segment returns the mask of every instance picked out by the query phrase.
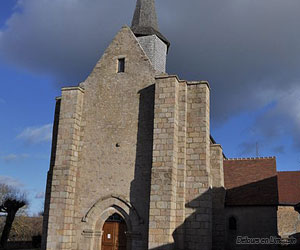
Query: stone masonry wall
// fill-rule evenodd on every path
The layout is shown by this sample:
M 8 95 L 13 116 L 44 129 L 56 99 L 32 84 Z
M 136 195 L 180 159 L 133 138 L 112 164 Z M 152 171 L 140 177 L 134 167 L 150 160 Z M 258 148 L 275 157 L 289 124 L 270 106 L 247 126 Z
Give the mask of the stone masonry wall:
M 83 84 L 85 90 L 84 113 L 83 120 L 82 151 L 79 157 L 79 166 L 76 197 L 75 202 L 76 209 L 75 218 L 77 244 L 76 249 L 84 250 L 88 249 L 97 250 L 101 248 L 101 237 L 102 225 L 97 222 L 103 220 L 103 216 L 109 216 L 104 212 L 108 209 L 112 209 L 116 212 L 123 210 L 118 204 L 120 198 L 126 207 L 131 207 L 128 213 L 127 234 L 130 238 L 129 249 L 147 249 L 148 239 L 150 183 L 152 162 L 155 77 L 155 71 L 131 30 L 127 27 L 123 27 L 112 41 L 88 78 Z M 125 72 L 117 73 L 118 58 L 125 58 Z M 81 220 L 93 208 L 98 206 L 102 208 L 86 221 Z M 120 197 L 113 201 L 112 197 Z M 107 199 L 112 202 L 106 204 Z M 138 219 L 137 224 L 135 219 L 136 215 Z
M 186 176 L 186 141 L 187 119 L 187 83 L 184 81 L 180 81 L 179 86 L 179 100 L 178 98 L 179 106 L 178 134 L 178 159 L 177 174 L 176 213 L 176 229 L 174 233 L 175 245 L 175 249 L 185 249 L 184 243 L 185 233 L 184 225 L 185 217 L 185 198 Z
M 46 243 L 46 247 L 48 250 L 65 249 L 74 249 L 74 229 L 74 204 L 77 169 L 77 161 L 80 143 L 80 127 L 82 111 L 82 106 L 84 95 L 84 91 L 78 87 L 74 88 L 63 88 L 62 93 L 60 113 L 55 162 L 55 166 L 53 169 L 52 182 L 50 200 L 50 204 L 48 220 L 48 226 Z
M 207 82 L 189 82 L 187 86 L 187 137 L 186 160 L 186 179 L 185 196 L 186 200 L 185 209 L 185 249 L 199 249 L 199 245 L 201 245 L 201 249 L 206 250 L 211 249 L 212 225 L 212 216 L 211 212 L 212 208 L 211 185 L 210 170 L 210 106 L 209 102 L 210 96 L 209 92 L 210 92 Z
M 153 158 L 151 184 L 149 228 L 149 249 L 166 245 L 163 249 L 173 249 L 171 245 L 174 241 L 172 233 L 173 234 L 176 224 L 176 198 L 177 176 L 178 152 L 178 104 L 179 84 L 175 76 L 168 78 L 156 78 L 155 105 L 154 127 Z
M 220 250 L 224 249 L 225 239 L 225 212 L 224 208 L 225 200 L 224 175 L 223 166 L 223 161 L 224 157 L 221 145 L 216 144 L 212 144 L 210 147 L 211 166 L 212 186 L 212 203 L 213 207 L 212 214 L 212 244 L 213 250 Z
M 96 250 L 101 249 L 101 235 L 103 223 L 111 214 L 115 212 L 123 216 L 127 224 L 128 249 L 147 249 L 148 237 L 150 190 L 150 183 L 152 162 L 155 76 L 156 72 L 147 56 L 129 27 L 125 26 L 121 29 L 107 49 L 87 80 L 78 87 L 62 89 L 62 93 L 55 161 L 53 168 L 51 194 L 46 203 L 50 203 L 50 208 L 48 220 L 47 250 L 58 250 L 73 249 L 84 250 L 91 249 Z M 118 58 L 125 58 L 125 72 L 118 73 Z
M 158 249 L 195 250 L 201 246 L 201 250 L 210 250 L 212 246 L 212 215 L 213 197 L 212 188 L 223 186 L 221 158 L 221 150 L 210 146 L 210 92 L 208 82 L 191 82 L 179 81 L 177 77 L 164 75 L 156 76 L 157 72 L 138 40 L 128 27 L 123 27 L 109 46 L 86 81 L 76 88 L 63 88 L 62 93 L 55 159 L 52 175 L 51 191 L 48 224 L 47 250 L 63 250 L 67 249 L 90 250 L 101 250 L 102 225 L 108 217 L 115 212 L 122 216 L 127 224 L 128 250 Z M 125 58 L 125 72 L 117 73 L 119 58 Z M 213 229 L 220 232 L 219 226 Z
M 214 188 L 223 187 L 224 189 L 224 179 L 223 160 L 224 160 L 223 151 L 221 145 L 217 144 L 211 144 L 210 147 L 210 151 L 211 157 L 210 161 L 211 167 L 212 187 Z
M 61 98 L 60 97 L 56 99 L 55 111 L 54 118 L 52 136 L 52 145 L 51 150 L 50 167 L 47 176 L 46 191 L 45 196 L 44 209 L 43 224 L 42 243 L 41 247 L 43 250 L 46 249 L 47 239 L 48 228 L 49 214 L 50 205 L 51 189 L 52 184 L 53 170 L 55 163 L 57 144 L 58 128 L 59 122 Z
M 150 215 L 149 244 L 149 249 L 200 249 L 211 249 L 212 227 L 212 185 L 210 153 L 209 106 L 209 88 L 207 82 L 191 82 L 179 81 L 175 75 L 156 78 L 155 110 L 154 131 L 153 160 L 151 190 Z M 215 185 L 219 187 L 224 186 L 222 171 L 222 150 L 215 150 L 214 161 Z

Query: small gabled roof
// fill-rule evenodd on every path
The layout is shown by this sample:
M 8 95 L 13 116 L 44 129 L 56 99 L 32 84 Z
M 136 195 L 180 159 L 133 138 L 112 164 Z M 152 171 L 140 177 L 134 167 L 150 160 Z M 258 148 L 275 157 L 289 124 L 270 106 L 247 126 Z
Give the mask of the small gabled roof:
M 295 205 L 299 203 L 300 203 L 300 171 L 284 171 L 282 172 L 278 172 L 278 181 L 279 199 L 279 203 L 282 205 Z
M 245 205 L 249 206 L 254 205 L 286 205 L 293 206 L 300 211 L 300 171 L 289 171 L 277 172 L 276 167 L 276 160 L 274 156 L 270 158 L 257 158 L 235 159 L 224 159 L 224 176 L 226 192 L 226 205 L 231 206 L 241 206 Z
M 273 177 L 277 175 L 276 164 L 276 157 L 271 157 L 267 158 L 252 158 L 230 159 L 224 159 L 224 174 L 225 188 L 229 189 L 242 186 L 248 184 L 256 182 Z
M 276 161 L 275 156 L 270 158 L 257 158 L 235 159 L 224 160 L 224 174 L 226 193 L 226 206 L 260 206 L 277 205 L 278 201 Z

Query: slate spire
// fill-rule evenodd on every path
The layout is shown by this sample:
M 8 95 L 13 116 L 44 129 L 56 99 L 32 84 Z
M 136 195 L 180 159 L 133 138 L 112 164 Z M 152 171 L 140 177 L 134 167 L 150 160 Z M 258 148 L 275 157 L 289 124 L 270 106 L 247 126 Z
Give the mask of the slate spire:
M 155 0 L 137 0 L 136 7 L 133 18 L 131 28 L 133 32 L 137 37 L 141 36 L 156 35 L 164 42 L 166 43 L 168 47 L 170 46 L 170 42 L 159 32 L 159 30 L 156 11 L 155 6 Z
M 153 0 L 137 0 L 136 7 L 134 15 L 132 22 L 132 27 L 151 27 L 156 30 L 159 30 L 158 25 L 157 17 L 155 7 L 155 1 Z

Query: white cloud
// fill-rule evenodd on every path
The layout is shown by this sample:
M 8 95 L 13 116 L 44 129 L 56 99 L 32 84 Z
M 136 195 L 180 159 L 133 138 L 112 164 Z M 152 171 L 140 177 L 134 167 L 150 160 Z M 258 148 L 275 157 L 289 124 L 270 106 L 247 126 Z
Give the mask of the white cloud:
M 8 163 L 19 161 L 23 160 L 29 157 L 29 155 L 27 154 L 8 154 L 10 155 L 1 156 L 0 159 L 1 159 Z
M 36 192 L 35 198 L 38 199 L 44 199 L 45 195 L 45 193 L 43 192 L 38 192 L 37 194 Z
M 133 8 L 136 0 L 129 1 L 119 0 L 53 0 L 27 0 L 25 1 L 18 1 L 18 6 L 15 12 L 6 23 L 6 28 L 2 30 L 2 34 L 0 37 L 0 52 L 7 60 L 16 65 L 34 72 L 44 74 L 49 74 L 55 77 L 60 81 L 72 82 L 82 80 L 91 69 L 101 54 L 100 52 L 121 26 L 129 20 L 129 11 L 133 13 Z M 111 13 L 118 13 L 117 18 L 112 18 Z
M 291 87 L 287 87 L 284 91 L 280 91 L 273 89 L 263 92 L 265 93 L 258 98 L 260 98 L 274 101 L 274 107 L 270 109 L 260 117 L 254 125 L 255 130 L 263 135 L 271 139 L 275 139 L 279 136 L 285 136 L 292 135 L 293 141 L 295 146 L 300 149 L 300 88 L 298 83 L 294 83 Z
M 8 176 L 4 176 L 0 175 L 0 183 L 5 184 L 9 186 L 15 187 L 16 188 L 20 188 L 24 187 L 24 184 L 18 180 L 14 178 Z
M 44 142 L 48 142 L 51 141 L 52 135 L 52 124 L 48 124 L 38 127 L 28 127 L 23 130 L 17 137 L 17 139 L 19 139 L 23 140 L 27 143 L 32 144 L 36 144 Z
M 299 98 L 292 94 L 284 100 L 285 93 L 299 85 L 297 81 L 300 77 L 300 34 L 298 30 L 300 1 L 265 0 L 267 1 L 251 0 L 239 1 L 235 0 L 189 1 L 174 0 L 156 1 L 161 31 L 172 42 L 168 58 L 168 72 L 177 74 L 184 79 L 210 80 L 212 94 L 211 110 L 213 122 L 222 123 L 228 118 L 239 113 L 259 109 L 274 101 L 278 103 L 277 109 L 264 118 L 264 122 L 256 125 L 272 128 L 264 130 L 268 133 L 280 124 L 288 134 L 294 136 L 295 141 L 300 141 L 299 121 Z M 0 55 L 7 61 L 35 73 L 47 74 L 54 77 L 61 83 L 79 83 L 86 77 L 114 35 L 123 24 L 130 24 L 136 0 L 125 1 L 121 0 L 27 0 L 19 1 L 16 11 L 7 22 L 5 28 L 0 31 Z M 32 143 L 50 140 L 50 136 L 37 136 L 39 130 L 31 128 L 18 136 Z M 274 126 L 274 115 L 277 122 Z

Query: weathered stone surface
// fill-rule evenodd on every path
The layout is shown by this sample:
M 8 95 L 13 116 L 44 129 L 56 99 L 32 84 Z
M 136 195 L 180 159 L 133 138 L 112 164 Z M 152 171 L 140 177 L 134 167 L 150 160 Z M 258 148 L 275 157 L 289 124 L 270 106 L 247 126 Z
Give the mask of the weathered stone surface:
M 192 82 L 181 81 L 175 76 L 156 76 L 155 70 L 136 38 L 128 27 L 124 27 L 116 36 L 86 81 L 79 87 L 63 89 L 56 117 L 57 137 L 53 151 L 53 164 L 49 172 L 49 185 L 47 199 L 49 214 L 45 224 L 47 235 L 43 249 L 101 249 L 101 230 L 106 219 L 114 213 L 119 213 L 127 223 L 127 235 L 132 235 L 128 242 L 131 249 L 149 249 L 164 246 L 164 249 L 197 249 L 200 243 L 204 250 L 211 247 L 212 227 L 212 196 L 210 191 L 212 181 L 210 175 L 209 98 L 209 88 L 206 82 Z M 117 73 L 118 58 L 125 58 L 125 72 Z M 217 182 L 222 186 L 220 168 Z
M 300 233 L 300 218 L 299 213 L 295 210 L 293 206 L 279 206 L 278 209 L 277 214 L 278 222 L 278 233 L 281 237 L 286 238 L 293 235 L 298 234 Z
M 150 212 L 159 208 L 161 216 L 150 215 L 149 220 L 157 223 L 150 224 L 149 231 L 149 249 L 156 247 L 158 242 L 160 245 L 173 244 L 173 239 L 172 234 L 175 229 L 176 203 L 177 164 L 178 144 L 178 99 L 179 85 L 177 80 L 174 76 L 173 78 L 162 78 L 156 78 L 155 93 L 155 107 L 154 126 L 153 149 L 153 162 L 151 183 Z M 162 230 L 162 234 L 157 234 L 157 230 Z
M 55 157 L 52 158 L 54 166 L 50 168 L 48 179 L 49 177 L 53 181 L 48 182 L 47 192 L 48 200 L 46 201 L 47 221 L 45 222 L 47 225 L 47 241 L 44 241 L 44 246 L 48 249 L 71 249 L 72 244 L 74 241 L 74 229 L 75 209 L 74 202 L 76 194 L 76 181 L 78 165 L 78 153 L 80 149 L 80 145 L 82 110 L 84 95 L 84 90 L 79 87 L 72 88 L 62 88 L 62 97 L 60 102 L 59 121 L 56 132 L 57 136 L 56 140 Z M 51 194 L 48 190 L 51 189 Z
M 223 158 L 224 160 L 223 151 L 221 145 L 215 144 L 210 145 L 210 162 L 211 166 L 212 186 L 212 246 L 212 250 L 219 250 L 224 249 L 225 241 L 225 231 L 226 227 L 225 214 L 225 192 L 224 181 Z
M 132 241 L 132 247 L 144 249 L 147 244 L 148 233 L 150 180 L 152 160 L 154 96 L 155 71 L 130 28 L 124 26 L 110 45 L 85 82 L 81 84 L 82 88 L 65 88 L 62 93 L 55 161 L 51 176 L 52 182 L 48 228 L 47 249 L 86 249 L 92 246 L 92 242 L 87 242 L 82 232 L 86 230 L 98 231 L 102 228 L 90 228 L 91 225 L 96 226 L 98 218 L 105 210 L 114 205 L 116 201 L 108 205 L 94 217 L 89 218 L 89 225 L 85 222 L 81 222 L 86 213 L 101 199 L 108 196 L 124 197 L 138 212 L 140 222 L 131 217 L 131 232 L 140 235 Z M 117 73 L 117 65 L 119 57 L 125 57 L 125 73 Z M 133 216 L 134 212 L 129 210 L 129 216 Z

